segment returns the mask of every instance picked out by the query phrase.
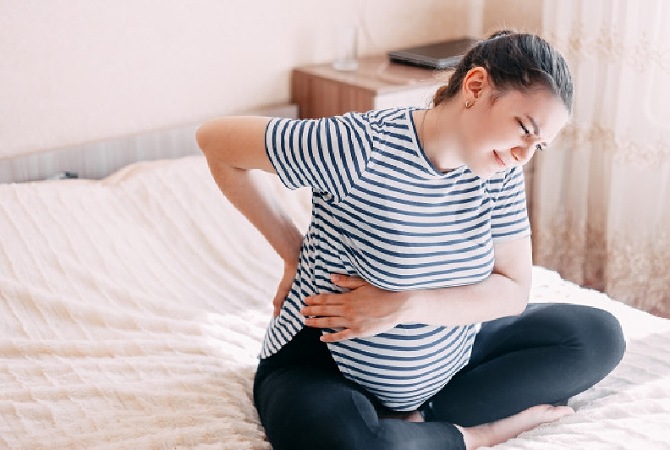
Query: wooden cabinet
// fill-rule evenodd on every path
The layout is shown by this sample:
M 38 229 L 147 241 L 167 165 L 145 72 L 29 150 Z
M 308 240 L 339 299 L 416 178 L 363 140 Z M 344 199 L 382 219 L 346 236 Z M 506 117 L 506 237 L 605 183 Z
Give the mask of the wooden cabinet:
M 291 73 L 291 102 L 298 105 L 300 118 L 316 118 L 337 115 L 352 111 L 362 112 L 375 109 L 404 106 L 430 107 L 433 94 L 438 87 L 446 82 L 446 75 L 442 72 L 388 62 L 386 55 L 360 58 L 358 69 L 354 71 L 336 71 L 330 63 L 296 68 Z

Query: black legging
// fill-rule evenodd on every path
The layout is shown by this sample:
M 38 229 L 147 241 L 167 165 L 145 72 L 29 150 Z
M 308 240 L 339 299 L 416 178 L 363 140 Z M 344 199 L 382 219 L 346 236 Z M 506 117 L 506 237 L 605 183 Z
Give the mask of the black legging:
M 340 374 L 325 345 L 319 341 L 320 330 L 306 328 L 276 354 L 260 362 L 254 383 L 254 399 L 263 425 L 274 450 L 445 450 L 465 448 L 462 435 L 454 425 L 472 426 L 505 418 L 537 404 L 564 404 L 571 397 L 587 389 L 602 379 L 618 364 L 625 350 L 624 338 L 618 320 L 604 310 L 572 304 L 530 304 L 522 315 L 485 322 L 476 338 L 469 364 L 455 375 L 445 387 L 420 408 L 427 422 L 417 423 L 378 417 L 388 411 L 360 387 Z

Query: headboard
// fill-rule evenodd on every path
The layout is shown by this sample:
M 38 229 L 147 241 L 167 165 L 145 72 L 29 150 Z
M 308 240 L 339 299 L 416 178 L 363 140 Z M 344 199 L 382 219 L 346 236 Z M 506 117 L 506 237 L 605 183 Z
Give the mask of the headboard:
M 41 180 L 51 178 L 63 178 L 74 177 L 90 179 L 100 179 L 131 163 L 139 161 L 176 158 L 200 153 L 194 138 L 199 123 L 191 123 L 174 127 L 117 137 L 107 140 L 80 144 L 72 147 L 45 150 L 15 157 L 0 159 L 0 183 L 14 183 Z M 265 107 L 246 112 L 242 115 L 258 115 L 295 118 L 298 114 L 297 106 L 292 104 Z

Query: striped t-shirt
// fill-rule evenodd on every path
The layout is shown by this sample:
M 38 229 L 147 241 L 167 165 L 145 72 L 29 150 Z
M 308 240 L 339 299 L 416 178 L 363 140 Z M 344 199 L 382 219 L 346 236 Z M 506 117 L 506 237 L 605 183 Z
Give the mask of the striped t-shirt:
M 337 273 L 359 276 L 377 287 L 392 291 L 446 287 L 479 283 L 489 276 L 494 265 L 493 241 L 530 235 L 526 209 L 522 168 L 515 168 L 497 174 L 489 180 L 482 180 L 464 166 L 444 174 L 438 171 L 429 161 L 419 143 L 410 108 L 399 108 L 313 120 L 271 119 L 266 131 L 267 153 L 281 180 L 288 188 L 309 187 L 313 190 L 311 223 L 304 238 L 297 275 L 280 313 L 269 325 L 261 353 L 261 359 L 274 354 L 304 327 L 304 318 L 300 312 L 304 298 L 315 293 L 343 291 L 330 282 L 330 274 Z M 328 344 L 329 350 L 343 375 L 363 386 L 389 408 L 400 411 L 414 410 L 443 387 L 456 372 L 468 363 L 478 324 L 462 326 L 436 326 L 417 323 L 405 323 L 372 337 L 359 338 Z

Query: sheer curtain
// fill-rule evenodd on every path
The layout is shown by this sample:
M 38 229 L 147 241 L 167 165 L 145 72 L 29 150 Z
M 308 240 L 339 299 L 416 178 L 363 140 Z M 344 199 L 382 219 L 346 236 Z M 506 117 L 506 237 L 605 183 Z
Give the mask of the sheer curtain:
M 659 315 L 670 316 L 670 2 L 662 0 L 544 0 L 542 35 L 562 51 L 571 67 L 575 83 L 575 101 L 572 121 L 547 151 L 536 155 L 531 192 L 535 263 L 558 271 L 565 277 L 580 284 L 603 290 L 614 298 Z

